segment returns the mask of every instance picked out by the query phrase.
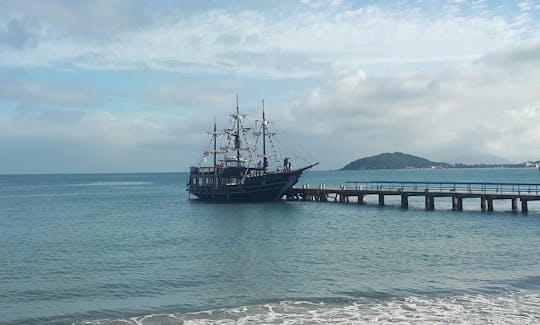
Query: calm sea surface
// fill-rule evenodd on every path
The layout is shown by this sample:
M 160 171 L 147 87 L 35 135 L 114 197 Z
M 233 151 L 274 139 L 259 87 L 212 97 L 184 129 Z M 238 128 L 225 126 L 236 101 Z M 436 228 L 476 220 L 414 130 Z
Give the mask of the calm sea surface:
M 302 202 L 281 202 L 269 204 L 205 204 L 189 198 L 185 189 L 186 173 L 156 174 L 16 175 L 0 176 L 0 324 L 288 324 L 457 323 L 478 324 L 491 323 L 540 324 L 540 205 L 531 202 L 529 215 L 512 214 L 509 201 L 496 202 L 494 213 L 481 213 L 478 200 L 464 200 L 464 212 L 452 212 L 450 200 L 436 200 L 436 211 L 424 211 L 422 199 L 411 199 L 409 211 L 399 209 L 399 199 L 387 198 L 388 207 L 377 208 L 376 197 L 367 199 L 368 205 Z M 533 169 L 479 169 L 475 170 L 420 170 L 307 172 L 300 184 L 337 186 L 347 181 L 391 180 L 422 181 L 474 181 L 540 183 L 540 172 Z

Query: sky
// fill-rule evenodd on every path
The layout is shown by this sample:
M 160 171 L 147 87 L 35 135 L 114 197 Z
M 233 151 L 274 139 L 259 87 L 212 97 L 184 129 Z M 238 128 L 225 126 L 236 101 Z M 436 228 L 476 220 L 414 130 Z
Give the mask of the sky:
M 540 1 L 485 1 L 481 0 L 415 1 L 352 1 L 342 0 L 238 1 L 36 0 L 0 0 L 0 174 L 27 173 L 146 172 L 186 171 L 199 160 L 215 117 L 219 128 L 224 126 L 228 116 L 235 108 L 238 93 L 240 109 L 254 119 L 261 113 L 261 99 L 283 151 L 302 158 L 298 163 L 319 161 L 318 169 L 339 169 L 352 160 L 385 152 L 405 152 L 437 161 L 498 163 L 540 160 Z

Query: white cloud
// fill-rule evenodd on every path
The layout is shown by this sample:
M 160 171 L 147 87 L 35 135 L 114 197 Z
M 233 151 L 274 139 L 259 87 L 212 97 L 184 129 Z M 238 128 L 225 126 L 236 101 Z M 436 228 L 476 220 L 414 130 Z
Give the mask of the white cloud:
M 33 48 L 26 51 L 4 51 L 0 65 L 7 66 L 69 64 L 93 69 L 172 70 L 197 72 L 228 73 L 250 76 L 289 77 L 319 76 L 326 73 L 329 66 L 337 66 L 352 70 L 362 69 L 377 70 L 381 63 L 405 64 L 412 62 L 452 62 L 472 57 L 518 41 L 525 32 L 531 38 L 530 31 L 522 29 L 531 22 L 526 14 L 508 18 L 480 14 L 468 16 L 453 15 L 434 19 L 412 8 L 396 10 L 374 6 L 334 10 L 297 11 L 286 14 L 245 9 L 237 12 L 222 10 L 201 11 L 187 16 L 177 12 L 144 11 L 123 1 L 105 2 L 89 5 L 66 5 L 61 2 L 53 2 L 50 7 L 42 10 L 32 1 L 18 7 L 21 25 L 34 18 L 38 37 Z M 122 11 L 130 7 L 117 22 L 114 13 Z M 86 19 L 86 8 L 90 12 Z
M 97 112 L 89 111 L 77 114 L 59 111 L 40 111 L 20 116 L 8 117 L 0 116 L 0 128 L 2 132 L 0 146 L 5 154 L 0 162 L 0 171 L 7 173 L 31 172 L 36 173 L 47 172 L 146 171 L 176 171 L 182 166 L 188 166 L 194 163 L 203 148 L 201 133 L 203 126 L 195 120 L 187 120 L 177 117 L 168 117 L 146 114 L 133 114 L 127 115 L 103 111 Z
M 527 2 L 520 2 L 519 4 L 518 2 L 518 7 L 519 7 L 521 11 L 525 12 L 530 10 L 533 9 L 533 5 L 531 3 Z
M 445 12 L 434 13 L 402 2 L 395 8 L 380 5 L 360 6 L 347 2 L 300 1 L 290 8 L 264 9 L 247 5 L 238 10 L 210 8 L 186 12 L 180 8 L 166 10 L 121 0 L 76 3 L 58 0 L 45 3 L 32 1 L 0 3 L 0 69 L 28 71 L 40 66 L 38 76 L 0 79 L 0 104 L 11 111 L 0 116 L 1 149 L 14 148 L 44 141 L 43 145 L 57 148 L 64 145 L 83 162 L 91 151 L 104 159 L 100 166 L 121 170 L 121 165 L 144 169 L 152 164 L 161 170 L 186 169 L 200 153 L 205 131 L 215 113 L 219 121 L 225 108 L 234 106 L 234 94 L 240 91 L 242 107 L 256 107 L 262 96 L 266 98 L 270 114 L 288 144 L 300 143 L 302 153 L 322 162 L 322 168 L 337 168 L 360 156 L 388 151 L 404 151 L 438 160 L 452 159 L 454 155 L 483 153 L 501 156 L 513 161 L 540 158 L 537 146 L 540 75 L 539 24 L 530 10 L 495 14 L 485 1 L 457 1 Z M 133 86 L 121 70 L 130 70 L 140 78 L 136 88 L 117 95 L 84 72 L 81 68 L 109 77 L 112 88 L 125 81 L 125 90 Z M 53 73 L 63 68 L 74 69 L 77 80 L 57 81 Z M 154 155 L 164 156 L 167 163 L 154 159 Z M 68 151 L 57 149 L 58 154 L 69 155 Z
M 517 162 L 528 159 L 540 159 L 540 150 L 536 144 L 540 130 L 537 122 L 540 114 L 539 76 L 540 42 L 517 49 L 491 54 L 473 63 L 455 69 L 437 73 L 387 77 L 370 77 L 358 72 L 328 76 L 324 85 L 313 89 L 308 98 L 292 106 L 288 115 L 289 121 L 286 128 L 302 134 L 294 137 L 314 139 L 320 148 L 332 147 L 343 154 L 336 157 L 324 155 L 322 164 L 332 168 L 339 167 L 340 162 L 385 151 L 401 151 L 422 154 L 434 159 L 452 160 L 459 155 L 496 155 Z
M 23 19 L 44 30 L 50 36 L 61 38 L 83 38 L 88 41 L 90 39 L 108 39 L 119 33 L 141 29 L 145 26 L 151 25 L 153 21 L 152 11 L 140 4 L 134 5 L 133 1 L 123 0 L 68 1 L 64 0 L 37 1 L 26 0 L 19 0 L 15 1 L 6 1 L 0 5 L 4 15 Z
M 18 19 L 14 19 L 7 22 L 2 30 L 0 28 L 0 44 L 5 44 L 13 49 L 18 50 L 35 47 L 37 44 L 37 36 L 32 34 L 28 25 L 27 22 Z
M 101 93 L 89 86 L 75 80 L 71 80 L 66 82 L 55 82 L 53 83 L 37 82 L 12 79 L 0 79 L 0 102 L 9 102 L 21 105 L 31 105 L 35 106 L 48 105 L 52 105 L 68 107 L 77 107 L 75 108 L 94 106 L 98 103 L 107 99 L 105 94 Z

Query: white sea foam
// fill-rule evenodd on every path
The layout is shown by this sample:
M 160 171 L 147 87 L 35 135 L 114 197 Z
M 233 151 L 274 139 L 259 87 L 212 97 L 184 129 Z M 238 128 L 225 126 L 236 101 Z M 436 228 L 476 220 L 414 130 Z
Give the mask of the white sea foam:
M 139 181 L 103 181 L 99 182 L 93 182 L 87 183 L 73 184 L 65 185 L 68 186 L 122 186 L 139 185 L 143 185 L 152 184 L 151 182 Z
M 50 189 L 68 187 L 73 187 L 96 186 L 125 186 L 144 185 L 153 184 L 152 182 L 142 181 L 101 181 L 97 182 L 80 183 L 66 184 L 58 184 L 36 185 L 24 185 L 8 186 L 4 188 L 0 188 L 0 192 L 19 191 L 30 191 L 46 189 Z
M 190 313 L 168 314 L 157 314 L 121 320 L 101 320 L 78 323 L 80 325 L 134 325 L 213 324 L 375 324 L 536 324 L 540 323 L 540 293 L 512 293 L 504 295 L 493 296 L 479 295 L 465 295 L 445 297 L 416 297 L 398 298 L 386 300 L 360 300 L 348 303 L 296 301 L 285 301 L 278 303 Z

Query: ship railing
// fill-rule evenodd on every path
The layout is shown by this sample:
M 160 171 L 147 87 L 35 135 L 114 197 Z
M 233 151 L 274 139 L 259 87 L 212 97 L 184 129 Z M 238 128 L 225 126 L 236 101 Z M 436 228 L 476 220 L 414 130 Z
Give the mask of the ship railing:
M 380 191 L 384 190 L 395 191 L 436 192 L 484 193 L 507 194 L 529 194 L 540 195 L 540 184 L 536 183 L 506 183 L 484 182 L 421 182 L 399 181 L 367 181 L 363 182 L 353 181 L 345 182 L 345 189 L 350 190 L 375 190 Z

